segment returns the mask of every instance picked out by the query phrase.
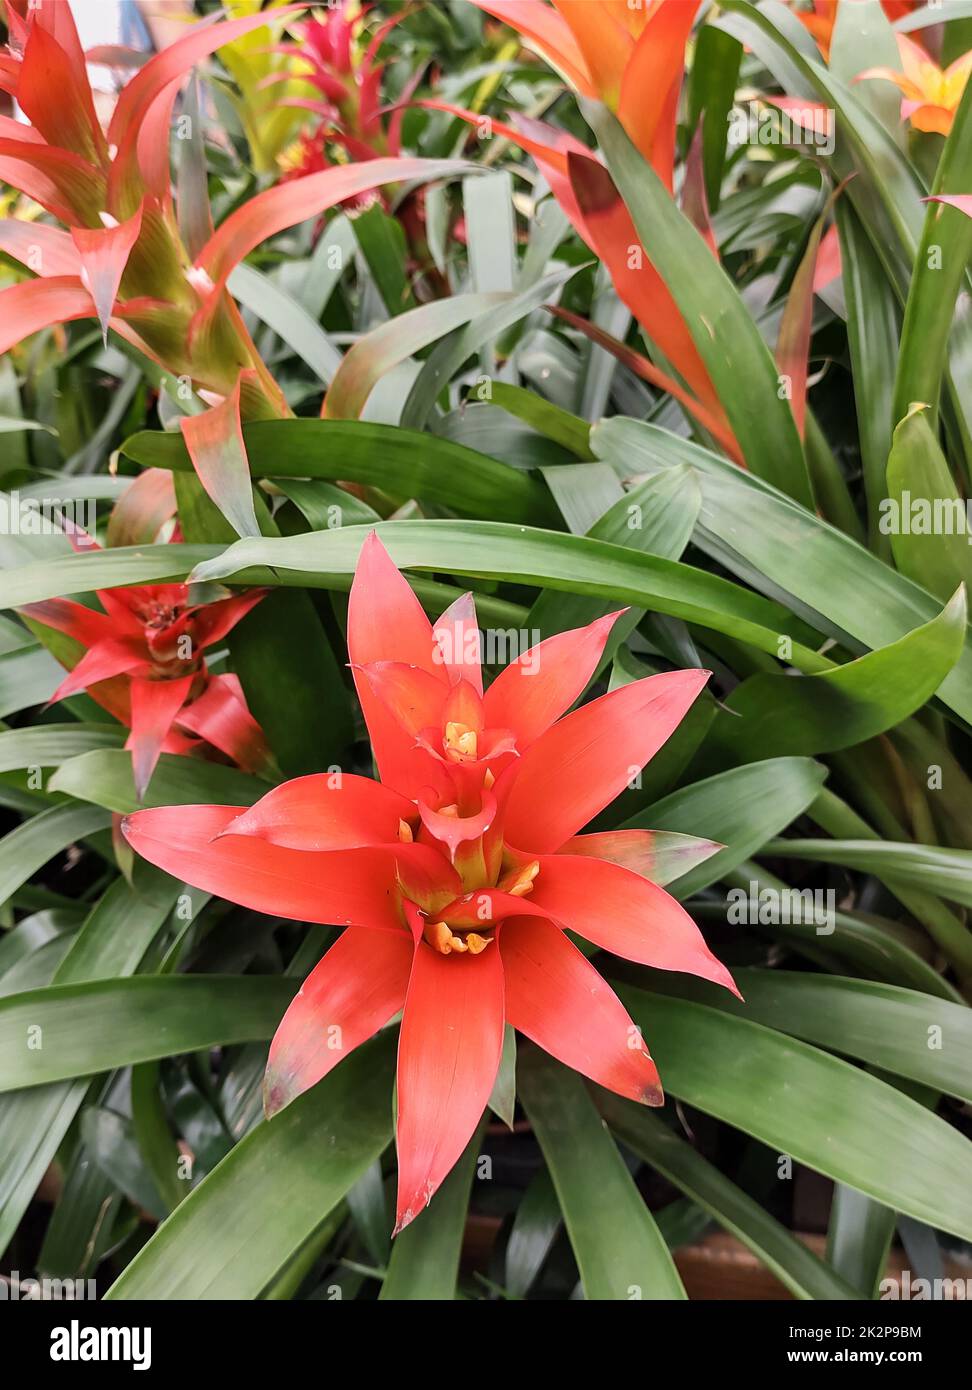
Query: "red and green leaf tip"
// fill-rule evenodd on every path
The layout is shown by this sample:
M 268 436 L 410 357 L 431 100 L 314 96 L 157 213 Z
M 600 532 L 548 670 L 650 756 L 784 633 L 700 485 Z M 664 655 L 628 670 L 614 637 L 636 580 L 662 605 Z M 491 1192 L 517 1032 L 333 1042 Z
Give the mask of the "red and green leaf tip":
M 398 1057 L 398 1232 L 425 1207 L 466 1146 L 487 1104 L 497 1075 L 506 1021 L 572 1068 L 622 1096 L 652 1105 L 663 1103 L 659 1074 L 643 1040 L 618 998 L 567 935 L 568 929 L 614 954 L 652 966 L 694 974 L 736 990 L 728 971 L 710 952 L 690 915 L 650 877 L 653 833 L 637 830 L 585 835 L 578 833 L 622 790 L 674 731 L 708 678 L 702 670 L 674 671 L 631 683 L 566 714 L 591 681 L 618 613 L 548 639 L 510 663 L 483 693 L 479 634 L 472 596 L 460 597 L 434 625 L 374 533 L 364 543 L 350 597 L 348 637 L 352 668 L 381 780 L 342 773 L 311 775 L 281 784 L 249 809 L 207 805 L 146 809 L 125 819 L 122 829 L 132 847 L 149 861 L 203 889 L 263 913 L 347 927 L 294 998 L 272 1042 L 265 1085 L 266 1111 L 271 1116 L 324 1076 L 339 1061 L 403 1010 Z
M 214 675 L 208 671 L 203 653 L 224 637 L 267 593 L 258 589 L 206 604 L 189 604 L 187 585 L 176 583 L 111 589 L 97 592 L 102 611 L 65 599 L 53 599 L 24 606 L 19 610 L 28 620 L 65 635 L 70 641 L 55 652 L 71 671 L 52 696 L 52 703 L 84 691 L 131 730 L 125 747 L 131 750 L 136 797 L 141 802 L 162 752 L 186 754 L 211 749 L 248 771 L 267 771 L 273 764 L 261 729 L 249 711 L 237 676 L 229 673 Z M 93 538 L 71 525 L 68 534 L 76 550 L 99 548 Z

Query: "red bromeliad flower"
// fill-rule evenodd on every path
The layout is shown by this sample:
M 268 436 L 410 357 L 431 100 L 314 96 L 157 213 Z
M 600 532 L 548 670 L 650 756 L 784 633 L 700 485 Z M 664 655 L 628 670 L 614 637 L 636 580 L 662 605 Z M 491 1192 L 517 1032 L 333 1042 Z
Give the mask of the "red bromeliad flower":
M 602 0 L 596 5 L 570 0 L 553 0 L 553 8 L 538 0 L 474 0 L 475 5 L 511 26 L 585 97 L 598 98 L 616 113 L 632 141 L 671 188 L 673 177 L 677 109 L 683 76 L 685 46 L 699 8 L 688 0 L 650 0 L 633 6 L 626 0 Z
M 328 140 L 343 146 L 353 161 L 371 160 L 387 153 L 399 154 L 403 109 L 395 110 L 387 137 L 381 122 L 380 90 L 383 65 L 378 62 L 378 52 L 388 32 L 404 17 L 404 11 L 383 22 L 361 54 L 356 51 L 355 37 L 366 12 L 347 0 L 344 4 L 294 26 L 300 42 L 277 45 L 277 51 L 297 57 L 308 65 L 308 71 L 300 75 L 320 92 L 320 99 L 288 97 L 280 104 L 300 107 L 318 113 L 323 121 L 313 135 L 304 135 L 299 145 L 309 163 L 302 162 L 291 172 L 312 172 L 329 164 L 324 148 Z M 292 73 L 272 76 L 265 85 L 292 77 Z
M 108 129 L 103 133 L 96 114 L 83 53 L 69 5 L 62 0 L 32 0 L 26 21 L 8 4 L 9 44 L 0 54 L 0 89 L 14 97 L 30 125 L 0 115 L 0 179 L 29 196 L 65 226 L 20 218 L 0 218 L 0 250 L 21 262 L 36 277 L 0 290 L 0 354 L 44 327 L 96 316 L 106 337 L 110 328 L 173 376 L 186 377 L 214 409 L 182 419 L 181 428 L 196 473 L 209 496 L 241 535 L 259 534 L 241 423 L 291 414 L 283 393 L 258 351 L 226 283 L 235 267 L 265 239 L 343 202 L 372 194 L 382 185 L 454 172 L 454 163 L 408 158 L 368 158 L 366 162 L 324 168 L 265 190 L 233 210 L 214 231 L 209 204 L 191 207 L 175 198 L 169 160 L 169 130 L 179 91 L 193 66 L 229 43 L 304 8 L 285 6 L 220 23 L 201 22 L 144 64 L 122 90 Z
M 131 750 L 136 794 L 141 801 L 162 752 L 191 753 L 207 745 L 249 772 L 270 771 L 271 757 L 260 728 L 250 713 L 237 676 L 229 673 L 214 675 L 207 670 L 203 652 L 217 643 L 266 595 L 263 589 L 206 604 L 190 604 L 186 584 L 161 584 L 98 591 L 103 612 L 66 599 L 54 599 L 24 606 L 19 612 L 30 621 L 58 631 L 84 650 L 52 697 L 55 702 L 83 690 L 131 730 L 125 747 Z M 98 548 L 94 539 L 72 527 L 69 535 L 76 549 Z M 67 665 L 79 648 L 60 645 L 55 654 Z
M 623 0 L 602 0 L 597 6 L 578 0 L 556 0 L 552 7 L 541 0 L 473 0 L 477 6 L 514 29 L 585 97 L 601 99 L 613 110 L 631 140 L 671 192 L 674 182 L 677 111 L 685 67 L 685 50 L 698 7 L 685 0 L 655 0 L 632 8 Z M 508 125 L 491 118 L 491 132 L 517 144 L 532 156 L 573 228 L 609 270 L 616 292 L 676 373 L 667 372 L 574 315 L 569 321 L 661 390 L 674 395 L 735 462 L 744 462 L 723 404 L 674 297 L 641 245 L 634 222 L 607 169 L 584 143 L 569 131 L 514 112 Z M 717 253 L 703 202 L 700 161 L 689 162 L 681 205 Z M 482 115 L 440 101 L 421 101 L 419 106 L 444 110 L 478 126 Z
M 123 834 L 144 858 L 202 888 L 257 911 L 347 927 L 293 1000 L 272 1042 L 264 1094 L 270 1116 L 324 1076 L 340 1059 L 403 1011 L 398 1058 L 398 1231 L 422 1210 L 462 1152 L 483 1113 L 496 1079 L 506 1021 L 568 1065 L 621 1095 L 655 1106 L 663 1101 L 656 1065 L 618 998 L 567 935 L 568 928 L 615 955 L 736 987 L 683 908 L 649 877 L 655 849 L 651 831 L 579 834 L 667 740 L 705 683 L 706 671 L 675 671 L 629 684 L 565 715 L 592 678 L 617 614 L 550 638 L 509 665 L 483 694 L 474 604 L 467 594 L 433 625 L 374 534 L 363 547 L 351 593 L 348 629 L 352 667 L 382 781 L 342 773 L 305 776 L 276 787 L 251 808 L 184 806 L 141 811 L 123 821 Z
M 62 225 L 19 218 L 0 219 L 0 250 L 21 262 L 34 277 L 0 290 L 0 353 L 48 326 L 93 316 L 174 376 L 187 377 L 206 399 L 227 406 L 214 420 L 202 415 L 183 427 L 192 461 L 205 489 L 243 534 L 257 533 L 239 421 L 283 417 L 291 413 L 281 389 L 258 352 L 226 283 L 235 267 L 266 238 L 380 186 L 455 171 L 455 164 L 408 158 L 369 158 L 367 162 L 328 168 L 263 191 L 236 208 L 213 230 L 209 204 L 183 204 L 174 197 L 168 137 L 178 94 L 192 68 L 230 42 L 303 9 L 302 5 L 285 6 L 214 24 L 204 20 L 146 62 L 123 88 L 106 132 L 97 117 L 80 41 L 67 0 L 31 0 L 26 20 L 8 3 L 9 44 L 0 51 L 0 90 L 15 98 L 29 125 L 0 114 L 0 180 L 27 195 Z
M 302 132 L 292 146 L 281 155 L 282 183 L 332 170 L 345 169 L 391 156 L 401 157 L 403 121 L 409 101 L 422 78 L 425 64 L 418 65 L 393 106 L 383 106 L 381 85 L 385 67 L 378 54 L 389 32 L 408 14 L 404 8 L 381 23 L 364 47 L 361 32 L 367 11 L 353 0 L 348 0 L 294 27 L 300 43 L 278 45 L 278 50 L 305 62 L 309 70 L 299 75 L 319 92 L 319 98 L 287 97 L 281 104 L 305 108 L 321 116 L 315 129 Z M 425 188 L 417 187 L 397 198 L 394 184 L 387 194 L 377 184 L 341 201 L 340 206 L 353 213 L 376 203 L 395 206 L 395 216 L 408 241 L 410 276 L 439 278 L 429 253 L 425 232 Z M 274 75 L 266 84 L 283 80 L 283 75 Z

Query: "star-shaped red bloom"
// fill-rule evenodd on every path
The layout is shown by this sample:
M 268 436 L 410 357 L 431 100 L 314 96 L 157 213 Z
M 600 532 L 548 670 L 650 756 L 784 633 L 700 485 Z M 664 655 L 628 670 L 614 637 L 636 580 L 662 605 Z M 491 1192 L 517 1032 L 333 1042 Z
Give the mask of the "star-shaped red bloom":
M 279 785 L 250 809 L 206 806 L 150 809 L 127 818 L 122 828 L 136 852 L 203 889 L 260 912 L 347 927 L 293 1000 L 272 1042 L 266 1082 L 266 1111 L 271 1115 L 325 1075 L 339 1061 L 403 1010 L 398 1059 L 398 1230 L 419 1214 L 463 1151 L 488 1101 L 497 1075 L 506 1021 L 569 1066 L 623 1096 L 661 1105 L 661 1082 L 646 1045 L 616 995 L 567 935 L 568 929 L 616 955 L 664 969 L 688 972 L 736 989 L 683 907 L 651 879 L 654 834 L 640 830 L 580 834 L 671 735 L 708 678 L 703 670 L 676 671 L 633 682 L 568 713 L 595 673 L 616 614 L 544 641 L 509 665 L 483 693 L 472 599 L 462 598 L 433 626 L 374 534 L 363 547 L 350 597 L 348 636 L 352 667 L 382 781 L 344 773 L 312 775 Z
M 191 605 L 184 583 L 109 589 L 97 593 L 103 612 L 63 598 L 26 605 L 20 611 L 29 619 L 65 634 L 86 649 L 51 698 L 55 702 L 84 690 L 132 731 L 125 745 L 131 750 L 136 794 L 141 801 L 162 751 L 183 753 L 196 750 L 200 739 L 247 771 L 266 771 L 271 759 L 261 730 L 249 711 L 238 678 L 230 673 L 215 675 L 208 671 L 203 653 L 221 640 L 266 594 L 262 589 L 210 603 Z M 69 535 L 76 549 L 98 548 L 96 541 L 73 527 Z

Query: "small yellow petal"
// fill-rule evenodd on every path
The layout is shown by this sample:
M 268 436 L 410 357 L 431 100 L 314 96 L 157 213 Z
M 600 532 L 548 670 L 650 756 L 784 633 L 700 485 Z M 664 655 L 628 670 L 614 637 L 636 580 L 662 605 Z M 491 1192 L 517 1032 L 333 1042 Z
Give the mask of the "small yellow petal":
M 454 937 L 451 930 L 446 923 L 442 921 L 428 924 L 425 928 L 423 933 L 425 941 L 434 949 L 441 954 L 445 955 L 452 954 Z
M 451 721 L 446 723 L 444 733 L 444 742 L 447 749 L 475 758 L 478 751 L 478 736 L 476 731 L 465 724 L 460 722 Z
M 502 890 L 513 896 L 524 896 L 533 891 L 533 883 L 539 873 L 540 867 L 538 860 L 534 860 L 516 871 L 504 886 Z
M 492 937 L 483 937 L 477 933 L 469 932 L 466 937 L 466 946 L 471 954 L 476 955 L 482 952 L 491 943 Z

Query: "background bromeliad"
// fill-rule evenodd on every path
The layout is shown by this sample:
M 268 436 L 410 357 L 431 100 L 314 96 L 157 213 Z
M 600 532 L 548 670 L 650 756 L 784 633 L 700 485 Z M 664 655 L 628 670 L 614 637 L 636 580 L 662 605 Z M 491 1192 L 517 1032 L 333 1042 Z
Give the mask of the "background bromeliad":
M 864 1301 L 961 1274 L 970 1256 L 972 669 L 966 612 L 972 475 L 972 6 L 872 1 L 460 0 L 363 5 L 5 0 L 0 77 L 0 597 L 0 1270 L 93 1280 L 112 1298 L 544 1300 L 765 1296 Z

